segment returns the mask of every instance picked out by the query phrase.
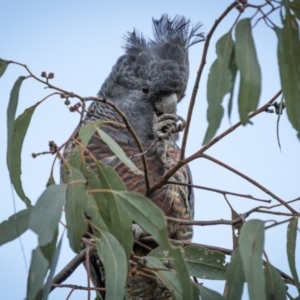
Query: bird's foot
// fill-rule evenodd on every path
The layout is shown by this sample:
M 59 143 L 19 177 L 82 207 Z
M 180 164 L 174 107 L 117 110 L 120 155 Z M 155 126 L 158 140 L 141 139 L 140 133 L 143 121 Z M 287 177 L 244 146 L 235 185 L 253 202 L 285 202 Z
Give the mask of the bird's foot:
M 160 116 L 159 116 L 156 121 L 153 127 L 154 131 L 155 134 L 158 139 L 169 139 L 172 133 L 176 133 L 183 130 L 185 126 L 185 122 L 183 118 L 175 114 L 164 114 Z M 180 121 L 180 123 L 176 123 Z

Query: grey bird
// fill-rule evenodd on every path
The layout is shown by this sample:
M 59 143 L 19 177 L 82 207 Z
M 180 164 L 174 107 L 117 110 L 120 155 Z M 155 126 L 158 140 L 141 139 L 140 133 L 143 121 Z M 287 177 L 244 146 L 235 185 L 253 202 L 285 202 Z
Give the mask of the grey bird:
M 163 15 L 160 19 L 153 19 L 154 39 L 147 39 L 135 30 L 125 35 L 125 54 L 118 59 L 111 72 L 103 84 L 98 95 L 113 102 L 124 113 L 135 132 L 145 152 L 149 171 L 150 186 L 154 185 L 179 160 L 180 150 L 176 143 L 178 132 L 184 129 L 184 120 L 176 114 L 177 106 L 184 96 L 189 76 L 188 48 L 204 39 L 203 33 L 199 33 L 200 24 L 192 26 L 189 20 L 182 16 L 177 16 L 172 19 L 167 15 Z M 172 184 L 167 184 L 149 196 L 150 200 L 154 202 L 167 216 L 185 220 L 192 220 L 194 216 L 194 197 L 192 189 L 188 186 Z M 144 194 L 146 190 L 144 177 L 135 174 L 113 154 L 96 132 L 88 143 L 88 150 L 100 161 L 114 169 L 123 180 L 128 190 Z M 138 276 L 129 276 L 128 283 L 128 294 L 130 299 L 168 299 L 172 296 L 169 290 L 165 288 L 161 282 Z M 108 134 L 118 143 L 139 169 L 143 170 L 143 166 L 139 150 L 133 138 L 126 128 L 121 127 L 110 124 L 100 126 Z M 93 101 L 84 119 L 88 121 L 103 120 L 123 122 L 115 110 L 106 104 L 98 101 Z M 190 241 L 193 234 L 192 226 L 168 222 L 168 230 L 170 238 L 183 241 Z M 95 255 L 91 260 L 92 275 L 94 284 L 99 287 L 104 286 L 104 275 L 100 260 Z M 183 166 L 169 179 L 184 184 L 192 184 L 192 178 L 188 166 Z M 137 226 L 133 226 L 134 235 L 137 240 L 147 234 Z M 92 170 L 96 165 L 86 151 L 85 159 Z M 140 255 L 146 255 L 145 251 L 135 245 L 134 251 Z M 106 293 L 101 293 L 103 299 Z

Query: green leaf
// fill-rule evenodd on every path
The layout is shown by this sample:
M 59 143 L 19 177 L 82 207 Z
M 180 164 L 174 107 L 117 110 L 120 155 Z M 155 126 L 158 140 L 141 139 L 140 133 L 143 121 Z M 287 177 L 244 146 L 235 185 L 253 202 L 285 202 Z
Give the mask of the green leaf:
M 271 300 L 275 299 L 278 300 L 286 300 L 286 288 L 284 283 L 279 273 L 278 272 L 270 263 L 266 262 L 265 267 L 266 289 L 267 300 Z
M 299 21 L 300 19 L 300 1 L 298 0 L 294 0 L 293 2 L 287 1 L 284 3 L 289 5 L 288 6 L 292 9 L 296 16 Z
M 63 236 L 64 235 L 63 233 L 53 255 L 50 266 L 50 271 L 43 289 L 43 300 L 47 300 L 48 298 L 49 293 L 51 289 L 52 282 L 53 276 L 54 278 L 55 271 L 57 264 L 61 248 L 62 244 Z
M 84 177 L 80 171 L 74 168 L 70 167 L 69 180 L 67 190 L 66 211 L 67 233 L 69 240 L 70 246 L 76 253 L 80 252 L 81 248 L 81 237 L 86 233 L 87 229 L 87 225 L 84 220 L 84 212 L 87 202 L 88 195 L 86 189 L 86 181 Z
M 236 249 L 233 253 L 231 257 L 231 261 L 227 268 L 226 277 L 226 299 L 233 300 L 240 300 L 242 296 L 245 279 L 244 274 L 242 262 L 242 259 L 240 255 L 239 249 Z
M 299 296 L 300 294 L 300 285 L 296 267 L 296 246 L 298 223 L 298 218 L 293 218 L 290 222 L 287 229 L 287 251 L 289 267 L 291 271 L 292 276 L 295 282 L 295 284 L 298 290 Z
M 113 192 L 108 192 L 108 190 L 115 191 L 125 191 L 126 188 L 123 182 L 114 170 L 110 168 L 99 162 L 96 162 L 98 172 L 98 176 L 100 180 L 103 190 L 99 190 L 96 196 L 99 201 L 97 202 L 98 208 L 109 229 L 109 232 L 113 234 L 118 240 L 124 248 L 127 258 L 129 258 L 132 247 L 133 242 L 132 227 L 132 219 L 127 211 L 122 208 L 117 195 Z M 107 211 L 110 214 L 107 217 Z
M 38 236 L 40 246 L 46 245 L 52 241 L 55 233 L 58 227 L 58 224 L 62 213 L 62 209 L 65 204 L 66 200 L 66 191 L 67 185 L 63 184 L 59 185 L 51 185 L 42 193 L 32 211 L 29 223 L 29 228 L 33 230 Z
M 163 247 L 165 246 L 169 248 L 167 228 L 166 221 L 163 212 L 152 202 L 149 199 L 142 195 L 134 192 L 124 191 L 116 192 L 118 191 L 113 191 L 113 193 L 122 207 L 124 211 L 127 211 L 132 219 L 138 224 L 147 232 L 152 235 L 155 241 Z
M 83 157 L 82 158 L 83 153 L 83 149 L 76 144 L 76 142 L 72 141 L 70 142 L 69 142 L 65 150 L 64 154 L 66 157 L 68 161 L 68 163 L 76 169 L 80 170 L 82 169 Z M 102 125 L 103 121 L 96 121 L 98 122 L 93 122 L 85 125 L 81 127 L 78 134 L 78 138 L 83 146 L 86 147 L 93 134 L 95 133 L 96 129 L 96 124 L 97 126 Z
M 5 71 L 9 63 L 9 61 L 4 60 L 0 58 L 0 78 L 1 78 Z
M 247 18 L 239 21 L 236 26 L 235 37 L 236 37 L 235 50 L 236 63 L 240 72 L 240 83 L 238 99 L 239 108 L 239 112 L 241 121 L 244 126 L 248 121 L 248 114 L 256 109 L 258 105 L 261 89 L 261 76 L 260 67 L 258 61 L 251 29 L 251 18 Z
M 277 53 L 282 89 L 285 100 L 287 114 L 292 126 L 297 130 L 299 140 L 300 138 L 300 88 L 299 84 L 300 80 L 300 58 L 299 54 L 300 50 L 299 32 L 298 24 L 295 18 L 291 14 L 289 10 L 286 10 L 285 19 L 283 19 L 283 28 L 281 29 L 277 27 L 274 28 L 278 38 L 278 44 Z
M 183 299 L 182 292 L 179 281 L 177 276 L 173 271 L 169 270 L 170 271 L 157 270 L 153 270 L 154 274 L 160 279 L 172 294 L 172 299 L 176 300 L 177 299 Z M 152 256 L 147 256 L 146 261 L 146 265 L 149 267 L 159 269 L 167 269 L 165 265 L 159 260 L 156 258 Z
M 13 240 L 18 237 L 22 234 L 28 229 L 28 225 L 30 216 L 32 210 L 31 208 L 27 208 L 27 209 L 22 210 L 11 216 L 7 220 L 0 223 L 0 246 Z
M 206 279 L 221 280 L 225 279 L 226 266 L 225 268 L 225 255 L 220 252 L 207 249 L 206 248 L 193 245 L 189 245 L 184 248 L 183 256 L 187 264 L 189 270 L 189 274 L 196 277 Z
M 124 296 L 128 269 L 127 265 L 128 265 L 126 257 L 125 252 L 122 246 L 114 236 L 107 232 L 101 230 L 101 238 L 96 240 L 96 244 L 97 252 L 104 266 L 105 272 L 106 299 L 123 300 Z
M 9 103 L 7 111 L 7 164 L 10 176 L 10 179 L 18 195 L 25 203 L 27 207 L 31 205 L 30 201 L 23 191 L 21 180 L 21 152 L 23 143 L 31 117 L 37 104 L 25 110 L 23 114 L 18 117 L 15 122 L 15 115 L 18 103 L 19 93 L 20 88 L 23 81 L 26 77 L 22 76 L 17 79 L 11 91 Z
M 167 251 L 169 250 L 170 256 L 174 257 L 174 268 L 176 269 L 181 287 L 183 292 L 183 299 L 192 299 L 193 295 L 193 289 L 189 277 L 188 270 L 183 258 L 180 248 L 173 248 L 169 242 L 166 221 L 164 215 L 160 209 L 152 202 L 147 198 L 137 193 L 125 191 L 121 191 L 119 192 L 115 191 L 113 192 L 118 198 L 119 202 L 123 208 L 123 211 L 127 211 L 132 219 L 154 238 L 155 241 Z
M 128 157 L 123 150 L 109 135 L 99 128 L 96 128 L 97 131 L 99 135 L 102 139 L 108 146 L 113 153 L 134 173 L 137 175 L 143 175 L 144 173 L 136 167 L 132 160 L 128 158 Z
M 47 273 L 49 264 L 48 260 L 46 259 L 42 253 L 40 248 L 38 246 L 36 249 L 32 251 L 32 258 L 28 277 L 27 286 L 27 293 L 26 300 L 35 300 L 37 295 L 41 290 L 43 286 L 44 279 Z
M 225 279 L 226 266 L 225 268 L 225 255 L 217 251 L 210 250 L 206 248 L 193 245 L 188 245 L 190 246 L 185 246 L 182 250 L 183 256 L 188 268 L 190 276 L 206 279 L 221 280 Z M 147 255 L 158 258 L 161 262 L 167 261 L 173 265 L 174 257 L 170 256 L 169 251 L 164 251 L 163 247 L 157 247 Z
M 186 264 L 183 258 L 181 250 L 181 247 L 175 247 L 177 248 L 170 247 L 170 252 L 172 257 L 173 255 L 174 259 L 174 266 L 177 272 L 178 279 L 180 283 L 182 291 L 183 291 L 183 295 L 182 299 L 194 299 L 195 297 L 193 286 L 191 281 L 190 280 L 188 269 Z
M 235 50 L 234 47 L 232 53 L 231 58 L 229 64 L 229 68 L 231 72 L 232 78 L 232 82 L 230 94 L 228 102 L 228 117 L 230 121 L 232 111 L 234 94 L 234 90 L 236 77 L 237 71 L 237 67 L 235 55 Z
M 246 222 L 242 228 L 240 236 L 239 243 L 240 254 L 242 258 L 244 272 L 247 284 L 248 284 L 248 289 L 251 300 L 254 299 L 266 300 L 265 289 L 265 278 L 263 270 L 263 263 L 262 256 L 264 244 L 264 222 L 257 220 L 251 220 Z
M 225 298 L 221 295 L 215 291 L 203 286 L 204 285 L 198 285 L 198 288 L 200 292 L 201 298 L 201 300 L 224 300 Z
M 90 217 L 92 221 L 95 225 L 101 229 L 107 231 L 111 231 L 107 228 L 111 228 L 114 221 L 110 219 L 109 205 L 106 198 L 102 196 L 101 192 L 89 193 L 89 197 L 86 209 L 86 212 Z M 102 188 L 101 182 L 99 180 L 96 176 L 94 172 L 90 170 L 87 170 L 88 190 L 101 190 Z
M 224 97 L 227 93 L 229 93 L 232 87 L 232 74 L 229 67 L 231 57 L 234 45 L 231 35 L 231 30 L 221 37 L 218 41 L 216 45 L 217 58 L 211 67 L 208 79 L 207 86 L 207 99 L 208 103 L 207 116 L 207 120 L 209 125 L 207 129 L 203 143 L 204 144 L 208 143 L 214 136 L 216 132 L 220 125 L 223 115 L 224 110 L 221 104 Z

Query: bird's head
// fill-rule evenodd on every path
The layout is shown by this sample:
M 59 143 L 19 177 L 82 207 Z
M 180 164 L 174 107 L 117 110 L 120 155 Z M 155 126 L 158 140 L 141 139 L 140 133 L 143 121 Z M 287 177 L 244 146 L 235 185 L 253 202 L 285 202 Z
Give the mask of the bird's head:
M 190 21 L 182 16 L 177 16 L 171 20 L 166 14 L 157 20 L 153 19 L 153 24 L 154 38 L 147 40 L 135 30 L 129 33 L 125 37 L 125 46 L 126 54 L 121 56 L 113 68 L 111 73 L 102 86 L 99 95 L 115 102 L 120 109 L 127 113 L 132 113 L 133 109 L 142 114 L 152 114 L 175 113 L 177 104 L 183 97 L 187 86 L 189 71 L 188 48 L 204 39 L 203 33 L 198 33 L 201 24 L 191 25 Z

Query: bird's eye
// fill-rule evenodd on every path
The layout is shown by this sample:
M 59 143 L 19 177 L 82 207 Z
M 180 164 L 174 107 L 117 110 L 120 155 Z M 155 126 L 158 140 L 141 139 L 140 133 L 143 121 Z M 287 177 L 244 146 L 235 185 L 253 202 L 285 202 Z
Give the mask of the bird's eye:
M 148 86 L 143 86 L 141 90 L 142 90 L 142 93 L 146 95 L 149 94 L 149 90 Z

